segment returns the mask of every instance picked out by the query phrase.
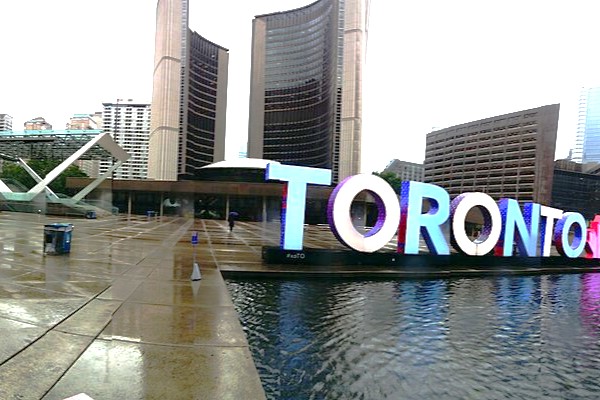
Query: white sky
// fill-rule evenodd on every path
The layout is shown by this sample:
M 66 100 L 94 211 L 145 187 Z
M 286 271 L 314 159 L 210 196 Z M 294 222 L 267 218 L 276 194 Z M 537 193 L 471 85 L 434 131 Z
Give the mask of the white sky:
M 372 0 L 367 60 L 363 81 L 363 172 L 381 171 L 392 158 L 415 162 L 423 162 L 425 136 L 430 130 L 547 104 L 562 103 L 556 157 L 565 157 L 573 143 L 576 126 L 576 108 L 580 86 L 600 84 L 600 1 L 511 0 L 495 1 L 468 0 Z M 20 130 L 27 119 L 43 116 L 57 129 L 63 129 L 72 114 L 100 111 L 102 102 L 125 98 L 147 103 L 151 101 L 156 0 L 1 0 L 0 8 L 0 112 L 13 115 L 13 129 Z M 190 29 L 230 50 L 226 158 L 235 158 L 246 140 L 247 130 L 250 64 L 251 22 L 254 15 L 291 9 L 308 4 L 312 0 L 190 0 Z

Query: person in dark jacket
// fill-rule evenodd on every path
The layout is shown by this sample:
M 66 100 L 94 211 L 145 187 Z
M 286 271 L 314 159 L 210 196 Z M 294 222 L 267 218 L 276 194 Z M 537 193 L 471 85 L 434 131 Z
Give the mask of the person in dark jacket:
M 230 232 L 232 232 L 233 229 L 235 224 L 235 220 L 238 214 L 237 212 L 230 212 L 228 216 L 228 220 Z

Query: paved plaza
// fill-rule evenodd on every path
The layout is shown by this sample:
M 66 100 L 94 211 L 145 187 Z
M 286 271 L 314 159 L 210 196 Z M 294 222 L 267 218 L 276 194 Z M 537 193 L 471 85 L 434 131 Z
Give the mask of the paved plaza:
M 118 216 L 95 220 L 57 218 L 41 215 L 4 212 L 0 217 L 0 399 L 62 399 L 81 393 L 97 399 L 262 399 L 264 393 L 241 326 L 219 269 L 219 265 L 261 267 L 261 246 L 277 244 L 279 229 L 260 224 L 238 223 L 231 234 L 226 221 Z M 64 255 L 43 255 L 43 225 L 56 222 L 74 223 L 71 253 Z M 201 281 L 191 281 L 194 253 L 190 240 L 193 231 L 199 231 L 199 244 L 196 249 L 202 277 Z
M 237 222 L 232 233 L 226 221 L 171 217 L 113 216 L 96 220 L 60 218 L 34 214 L 2 212 L 0 216 L 0 399 L 64 399 L 84 392 L 95 400 L 104 399 L 264 399 L 265 395 L 240 322 L 223 278 L 227 274 L 253 274 L 261 276 L 346 274 L 364 276 L 399 277 L 412 275 L 391 267 L 348 266 L 336 268 L 300 265 L 269 265 L 262 262 L 263 246 L 279 246 L 280 224 Z M 74 228 L 70 255 L 43 255 L 44 225 L 57 222 L 72 223 Z M 326 226 L 305 226 L 304 243 L 305 248 L 340 250 L 344 248 Z M 459 268 L 441 273 L 481 274 L 482 270 Z M 203 278 L 198 281 L 191 281 L 195 258 Z M 540 273 L 545 271 L 537 267 L 527 267 L 522 273 Z M 192 232 L 198 232 L 198 244 L 195 248 L 191 243 Z M 393 239 L 383 250 L 394 252 L 395 243 Z

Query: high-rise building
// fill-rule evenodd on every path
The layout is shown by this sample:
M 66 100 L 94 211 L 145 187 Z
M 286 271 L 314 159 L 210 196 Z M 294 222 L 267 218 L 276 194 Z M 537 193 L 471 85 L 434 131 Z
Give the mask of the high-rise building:
M 585 87 L 581 89 L 579 103 L 577 129 L 575 148 L 571 158 L 574 161 L 583 163 L 592 162 L 600 162 L 600 87 Z
M 228 68 L 228 50 L 204 38 L 188 28 L 189 0 L 158 0 L 157 9 L 152 107 L 153 111 L 152 115 L 148 169 L 148 178 L 159 180 L 194 179 L 199 168 L 225 159 L 225 134 Z
M 36 118 L 29 120 L 24 123 L 24 129 L 27 130 L 52 130 L 52 125 L 46 121 L 43 117 L 36 117 Z
M 12 118 L 10 115 L 6 114 L 0 114 L 0 131 L 12 131 Z
M 424 178 L 424 168 L 423 164 L 421 164 L 403 161 L 396 159 L 394 159 L 387 165 L 383 172 L 393 173 L 400 179 L 403 181 L 413 181 L 422 182 Z
M 256 16 L 253 23 L 251 81 L 248 156 L 252 158 L 264 158 L 290 164 L 331 169 L 334 182 L 360 172 L 361 140 L 361 129 L 362 73 L 366 51 L 369 0 L 319 0 L 309 5 L 293 10 Z
M 123 100 L 119 99 L 114 103 L 103 103 L 103 112 L 102 129 L 113 137 L 113 140 L 131 156 L 129 160 L 125 163 L 113 173 L 114 179 L 147 179 L 147 174 L 151 108 L 150 104 L 136 103 L 131 100 Z M 112 160 L 100 161 L 99 170 L 100 174 L 105 173 L 112 164 Z
M 464 192 L 484 192 L 497 200 L 503 197 L 515 199 L 521 202 L 531 201 L 549 206 L 551 200 L 555 150 L 559 112 L 559 105 L 555 104 L 466 123 L 429 133 L 426 138 L 425 175 L 425 182 L 436 184 L 446 189 L 452 198 Z
M 70 118 L 69 123 L 67 123 L 66 128 L 68 130 L 81 130 L 98 129 L 98 126 L 96 122 L 90 114 L 74 114 L 74 116 Z

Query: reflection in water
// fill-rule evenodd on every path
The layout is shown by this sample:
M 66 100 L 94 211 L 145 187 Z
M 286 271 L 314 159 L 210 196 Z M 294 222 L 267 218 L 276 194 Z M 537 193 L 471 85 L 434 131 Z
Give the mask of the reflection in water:
M 597 339 L 599 338 L 600 328 L 600 274 L 587 274 L 583 276 L 580 307 L 581 317 L 587 333 L 591 336 Z
M 228 285 L 248 338 L 267 396 L 271 399 L 496 399 L 504 398 L 533 399 L 598 398 L 600 394 L 597 371 L 600 367 L 600 274 L 409 281 L 279 280 L 257 281 L 228 280 Z

